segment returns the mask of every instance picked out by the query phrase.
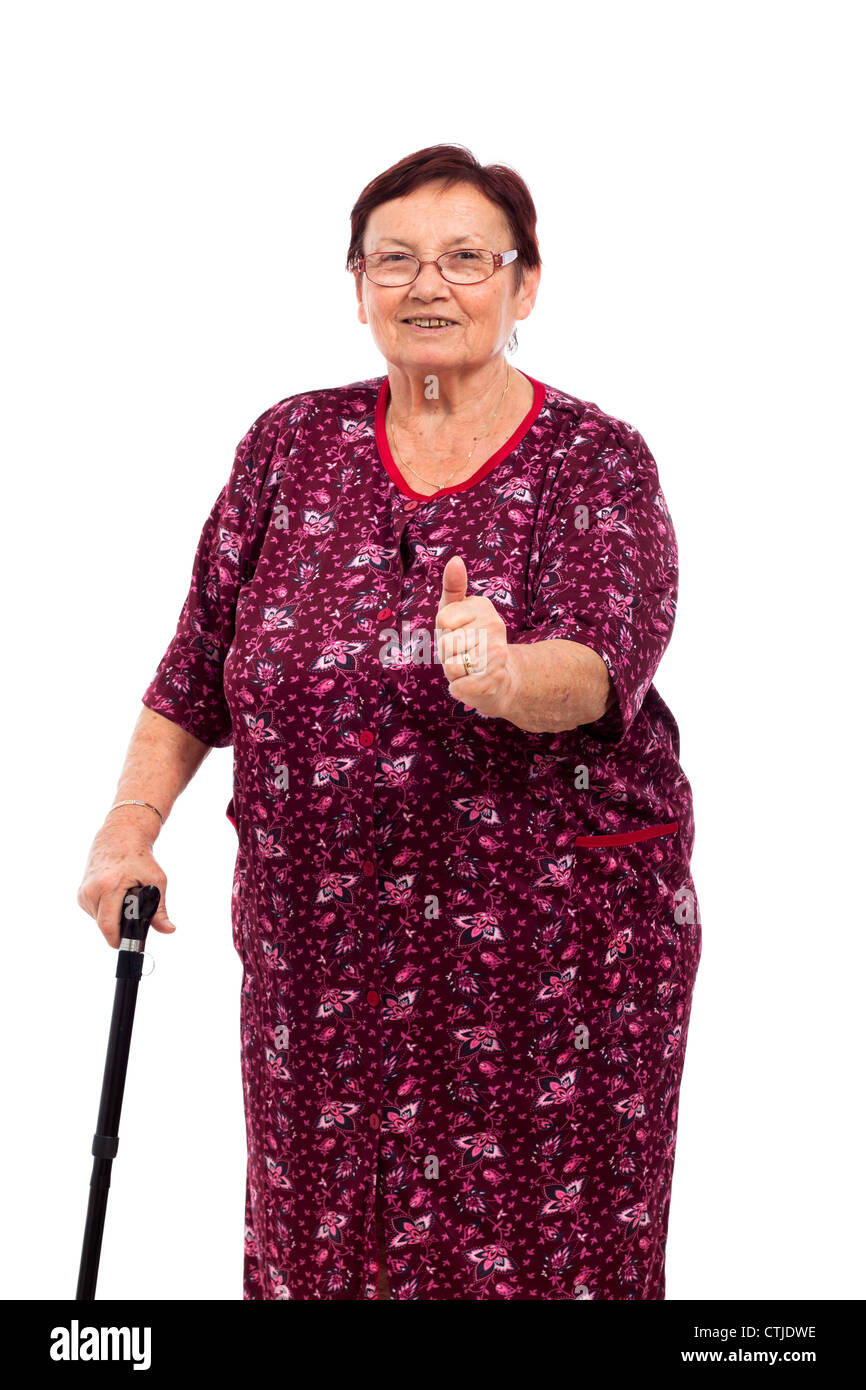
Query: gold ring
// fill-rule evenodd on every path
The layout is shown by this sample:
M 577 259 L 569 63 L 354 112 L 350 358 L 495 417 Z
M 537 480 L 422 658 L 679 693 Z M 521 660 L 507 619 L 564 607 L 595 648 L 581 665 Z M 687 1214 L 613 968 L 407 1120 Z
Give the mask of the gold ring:
M 468 651 L 464 651 L 462 654 L 465 674 L 467 675 L 471 674 L 474 668 L 471 665 Z

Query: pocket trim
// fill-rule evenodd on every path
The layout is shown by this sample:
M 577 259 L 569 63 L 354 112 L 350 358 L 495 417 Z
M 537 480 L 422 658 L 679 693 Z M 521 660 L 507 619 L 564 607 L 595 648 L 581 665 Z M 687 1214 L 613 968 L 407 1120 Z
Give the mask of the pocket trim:
M 603 846 L 614 847 L 633 843 L 647 839 L 657 837 L 671 835 L 677 832 L 679 827 L 678 819 L 674 821 L 619 834 L 578 836 L 571 842 L 576 846 Z

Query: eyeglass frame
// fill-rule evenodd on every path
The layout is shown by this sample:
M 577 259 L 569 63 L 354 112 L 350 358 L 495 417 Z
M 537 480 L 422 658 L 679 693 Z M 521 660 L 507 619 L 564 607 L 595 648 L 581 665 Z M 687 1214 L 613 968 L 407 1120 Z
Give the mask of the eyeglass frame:
M 451 284 L 466 285 L 483 283 L 494 275 L 498 269 L 515 261 L 520 252 L 513 248 L 505 252 L 493 252 L 489 248 L 459 247 L 431 261 L 423 261 L 419 258 L 402 252 L 385 252 L 371 253 L 371 255 L 406 254 L 407 258 L 415 260 L 418 264 L 418 268 L 411 280 L 392 285 L 384 285 L 373 280 L 366 270 L 367 256 L 356 253 L 351 264 L 346 269 L 355 273 L 363 273 L 371 283 L 387 288 L 402 288 L 415 282 L 424 266 L 428 264 L 435 264 L 446 283 Z M 479 251 L 483 250 L 493 256 L 494 265 L 489 274 L 476 281 L 452 281 L 446 277 L 439 262 L 446 256 L 458 254 L 462 251 Z

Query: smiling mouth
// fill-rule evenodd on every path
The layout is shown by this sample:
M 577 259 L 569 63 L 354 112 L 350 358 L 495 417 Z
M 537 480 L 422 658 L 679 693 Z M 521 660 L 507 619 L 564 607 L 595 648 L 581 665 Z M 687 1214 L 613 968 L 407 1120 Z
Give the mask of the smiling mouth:
M 457 326 L 454 322 L 449 320 L 445 320 L 435 317 L 430 318 L 421 316 L 410 318 L 401 321 L 408 326 L 429 332 L 434 331 L 441 331 L 448 327 Z

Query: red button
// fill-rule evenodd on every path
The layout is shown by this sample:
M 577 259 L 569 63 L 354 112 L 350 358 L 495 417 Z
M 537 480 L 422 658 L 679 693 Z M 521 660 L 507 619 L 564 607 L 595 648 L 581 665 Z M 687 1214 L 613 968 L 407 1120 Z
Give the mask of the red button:
M 361 745 L 366 747 L 371 745 L 374 741 L 374 735 L 372 731 L 368 730 L 362 730 L 359 735 L 359 741 Z
M 362 870 L 365 875 L 370 876 L 375 873 L 375 866 L 373 862 L 369 860 L 363 861 Z
M 378 1005 L 380 1001 L 380 995 L 376 990 L 372 989 L 367 992 L 367 1002 L 372 1006 Z
M 408 512 L 412 512 L 418 507 L 418 502 L 413 499 L 407 499 L 404 503 L 404 510 Z
M 372 1113 L 369 1118 L 370 1127 L 373 1129 L 378 1129 L 380 1122 L 380 1118 L 377 1113 Z
M 394 616 L 394 611 L 386 607 L 377 614 L 377 621 L 384 621 Z

